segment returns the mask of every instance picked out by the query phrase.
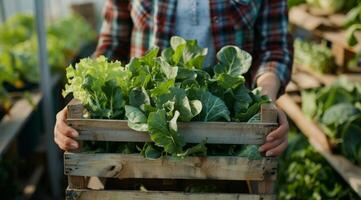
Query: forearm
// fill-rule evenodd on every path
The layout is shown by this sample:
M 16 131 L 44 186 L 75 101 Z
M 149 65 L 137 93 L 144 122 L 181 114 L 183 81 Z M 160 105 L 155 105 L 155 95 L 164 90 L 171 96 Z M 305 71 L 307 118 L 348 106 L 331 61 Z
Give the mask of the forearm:
M 277 98 L 278 92 L 279 94 L 280 84 L 281 84 L 279 79 L 275 73 L 271 72 L 266 72 L 258 77 L 257 82 L 257 87 L 260 87 L 262 92 L 262 94 L 269 96 L 272 100 L 274 103 Z

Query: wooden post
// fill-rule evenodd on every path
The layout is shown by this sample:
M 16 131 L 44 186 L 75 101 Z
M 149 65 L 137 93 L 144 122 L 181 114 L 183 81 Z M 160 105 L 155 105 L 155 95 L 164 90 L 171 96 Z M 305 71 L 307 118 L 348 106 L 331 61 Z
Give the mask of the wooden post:
M 255 194 L 272 194 L 274 193 L 276 177 L 277 166 L 272 165 L 271 162 L 272 158 L 266 158 L 264 162 L 265 162 L 263 166 L 265 166 L 264 179 L 261 181 L 247 181 L 247 183 L 250 193 Z M 268 104 L 266 105 L 262 105 L 261 110 L 261 122 L 266 123 L 277 123 L 278 121 L 278 115 L 276 106 L 273 104 Z

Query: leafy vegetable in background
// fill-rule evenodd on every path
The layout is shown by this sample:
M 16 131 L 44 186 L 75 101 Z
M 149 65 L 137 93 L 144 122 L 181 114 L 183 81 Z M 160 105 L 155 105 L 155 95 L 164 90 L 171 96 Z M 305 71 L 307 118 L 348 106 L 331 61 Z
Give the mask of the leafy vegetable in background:
M 296 129 L 291 127 L 289 145 L 285 153 L 280 158 L 277 188 L 278 188 L 278 200 L 317 200 L 326 199 L 341 200 L 345 199 L 350 200 L 355 200 L 360 199 L 358 196 L 328 163 L 308 142 L 304 136 L 299 133 Z
M 96 59 L 83 59 L 74 68 L 70 65 L 67 69 L 68 83 L 65 87 L 64 96 L 71 93 L 85 106 L 91 118 L 122 119 L 128 119 L 128 127 L 137 131 L 147 131 L 155 145 L 147 145 L 141 149 L 142 154 L 151 158 L 161 155 L 166 154 L 181 158 L 190 155 L 204 155 L 207 150 L 204 143 L 193 145 L 185 143 L 182 136 L 178 131 L 177 121 L 242 121 L 247 122 L 259 113 L 261 104 L 268 103 L 269 99 L 265 96 L 261 96 L 259 90 L 250 91 L 245 85 L 243 74 L 247 72 L 251 64 L 251 55 L 235 46 L 225 46 L 217 54 L 218 63 L 212 69 L 210 73 L 202 69 L 207 50 L 198 46 L 196 40 L 186 40 L 176 36 L 171 38 L 170 47 L 162 51 L 158 57 L 159 49 L 155 47 L 142 57 L 134 58 L 125 66 L 118 62 L 108 62 L 104 56 Z M 253 150 L 258 148 L 253 146 L 251 149 L 246 149 L 242 155 L 249 155 L 257 157 Z
M 361 2 L 359 1 L 358 0 L 358 5 L 356 5 L 347 13 L 346 18 L 344 25 L 345 28 L 347 28 L 346 34 L 346 38 L 347 42 L 350 46 L 354 46 L 358 44 L 357 37 L 356 39 L 355 33 L 361 29 Z
M 301 39 L 296 39 L 294 43 L 295 53 L 295 62 L 311 69 L 319 73 L 331 73 L 335 71 L 336 67 L 334 60 L 334 57 L 330 48 L 328 48 L 325 42 L 319 44 L 311 42 L 302 41 Z
M 20 14 L 16 15 L 14 15 L 8 19 L 7 18 L 6 22 L 1 25 L 0 26 L 0 46 L 5 47 L 3 46 L 11 48 L 12 46 L 30 39 L 34 32 L 35 23 L 32 15 Z
M 15 88 L 20 89 L 27 83 L 37 84 L 39 80 L 38 53 L 37 41 L 34 21 L 33 16 L 24 14 L 18 14 L 11 17 L 4 23 L 0 27 L 0 106 L 6 111 L 10 106 L 10 99 L 4 87 L 5 82 Z M 95 33 L 82 17 L 74 15 L 54 22 L 48 27 L 47 42 L 48 58 L 48 62 L 53 71 L 61 69 L 71 60 L 76 53 L 85 43 L 89 42 L 95 38 Z
M 34 24 L 34 20 L 32 16 L 22 14 L 18 14 L 11 17 L 0 27 L 0 48 L 9 53 L 12 57 L 11 61 L 5 60 L 1 56 L 0 64 L 5 65 L 8 67 L 13 67 L 15 72 L 19 72 L 20 76 L 28 82 L 35 83 L 39 81 L 38 56 L 38 51 L 36 34 Z M 47 39 L 48 61 L 52 69 L 60 69 L 73 57 L 83 44 L 88 42 L 95 38 L 95 33 L 82 17 L 74 15 L 54 22 L 48 28 Z
M 11 105 L 9 96 L 3 85 L 5 84 L 3 83 L 9 83 L 15 85 L 18 83 L 18 75 L 14 70 L 13 68 L 8 65 L 5 65 L 0 63 L 0 108 L 1 106 L 0 110 L 5 111 L 5 112 L 9 109 Z M 2 60 L 6 60 L 8 63 L 12 59 L 10 54 L 8 52 L 0 50 L 0 59 Z
M 361 138 L 361 86 L 360 84 L 347 81 L 344 77 L 335 82 L 333 85 L 318 89 L 302 92 L 302 109 L 309 117 L 319 122 L 323 130 L 327 134 L 337 153 L 343 153 L 351 160 L 361 165 L 361 140 L 357 138 Z
M 331 14 L 335 13 L 339 11 L 343 8 L 344 4 L 344 1 L 336 0 L 306 0 L 306 1 L 310 6 L 321 9 L 329 14 Z

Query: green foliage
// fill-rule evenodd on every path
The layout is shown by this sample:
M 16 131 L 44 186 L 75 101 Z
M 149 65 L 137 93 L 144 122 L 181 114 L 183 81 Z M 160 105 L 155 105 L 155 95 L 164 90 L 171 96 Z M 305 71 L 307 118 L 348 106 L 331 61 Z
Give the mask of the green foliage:
M 34 32 L 35 28 L 35 24 L 34 19 L 32 15 L 22 14 L 17 14 L 19 15 L 14 15 L 12 16 L 3 23 L 0 27 L 0 46 L 4 47 L 8 47 L 11 48 L 12 46 L 30 39 Z
M 262 96 L 258 90 L 251 91 L 245 85 L 243 74 L 247 72 L 251 64 L 251 55 L 235 46 L 225 46 L 217 54 L 218 62 L 213 69 L 213 76 L 202 69 L 203 61 L 207 51 L 197 45 L 197 41 L 184 39 L 179 37 L 171 37 L 171 47 L 162 51 L 158 57 L 159 48 L 155 47 L 142 57 L 132 59 L 125 67 L 119 62 L 107 62 L 104 56 L 96 59 L 83 59 L 75 67 L 69 66 L 67 72 L 68 83 L 65 87 L 63 95 L 71 93 L 86 107 L 92 118 L 128 119 L 128 126 L 132 129 L 138 131 L 147 131 L 155 145 L 147 144 L 142 150 L 142 154 L 147 157 L 152 158 L 165 154 L 180 158 L 192 155 L 205 155 L 207 151 L 204 142 L 200 144 L 185 144 L 183 137 L 178 130 L 177 122 L 202 121 L 247 121 L 259 113 L 260 105 L 269 102 L 268 97 Z M 247 150 L 242 156 L 255 153 Z
M 361 85 L 356 83 L 350 82 L 343 78 L 341 78 L 332 85 L 330 86 L 314 90 L 302 92 L 302 108 L 309 117 L 319 122 L 324 131 L 329 137 L 334 145 L 339 149 L 351 160 L 361 165 L 361 157 L 360 153 L 361 140 L 356 138 L 361 138 L 361 109 L 360 105 L 361 99 Z
M 3 86 L 4 82 L 8 83 L 16 88 L 23 88 L 24 82 L 35 83 L 39 83 L 38 50 L 38 46 L 33 16 L 25 14 L 16 14 L 5 21 L 0 27 L 0 105 L 6 109 L 10 106 L 10 100 Z M 85 43 L 95 39 L 95 33 L 90 26 L 85 22 L 83 18 L 79 16 L 71 15 L 70 17 L 64 18 L 56 21 L 47 27 L 47 40 L 48 62 L 53 71 L 63 69 L 67 64 L 75 55 Z
M 334 0 L 306 0 L 307 3 L 311 6 L 317 8 L 322 9 L 322 11 L 329 13 L 327 14 L 332 14 L 337 12 L 341 10 L 344 6 L 344 2 L 346 1 Z
M 336 67 L 334 60 L 334 57 L 330 48 L 327 47 L 325 42 L 324 42 L 320 44 L 309 42 L 303 41 L 300 39 L 296 39 L 294 43 L 295 53 L 295 62 L 304 66 L 308 67 L 316 72 L 321 73 L 331 73 L 335 71 Z
M 319 200 L 326 199 L 341 200 L 345 199 L 352 200 L 360 199 L 359 198 L 338 174 L 328 163 L 308 142 L 300 133 L 293 133 L 288 148 L 284 154 L 280 158 L 277 189 L 278 188 L 278 199 L 283 200 Z

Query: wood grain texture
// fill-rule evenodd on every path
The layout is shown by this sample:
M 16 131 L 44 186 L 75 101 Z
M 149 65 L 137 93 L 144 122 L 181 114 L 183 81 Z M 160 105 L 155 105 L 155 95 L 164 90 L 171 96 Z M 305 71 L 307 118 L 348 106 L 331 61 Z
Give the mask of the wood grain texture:
M 226 144 L 263 144 L 267 134 L 277 127 L 275 123 L 251 123 L 253 124 L 230 122 L 192 122 L 184 123 L 178 122 L 178 129 L 180 133 L 184 138 L 186 143 L 199 143 L 206 139 L 207 139 L 207 143 Z M 68 124 L 79 132 L 79 136 L 76 140 L 107 141 L 141 142 L 146 142 L 150 141 L 149 134 L 146 132 L 138 132 L 129 128 L 126 120 L 112 120 L 90 119 L 67 119 Z
M 275 173 L 277 165 L 277 160 L 273 158 L 265 158 L 261 160 L 253 160 L 243 157 L 224 157 L 220 156 L 204 157 L 188 157 L 182 160 L 173 159 L 169 157 L 152 160 L 145 159 L 143 156 L 134 154 L 118 154 L 104 153 L 100 154 L 72 153 L 66 152 L 64 156 L 64 167 L 65 175 L 106 177 L 111 178 L 158 178 L 181 179 L 208 179 L 231 180 L 263 180 L 266 173 Z
M 97 191 L 81 189 L 70 189 L 68 188 L 66 192 L 66 200 L 91 200 L 95 199 L 110 200 L 272 200 L 274 196 L 270 195 L 261 195 L 239 194 L 235 193 L 231 194 L 219 193 L 191 193 L 173 192 L 155 191 L 151 192 L 133 191 L 128 190 L 112 191 Z

